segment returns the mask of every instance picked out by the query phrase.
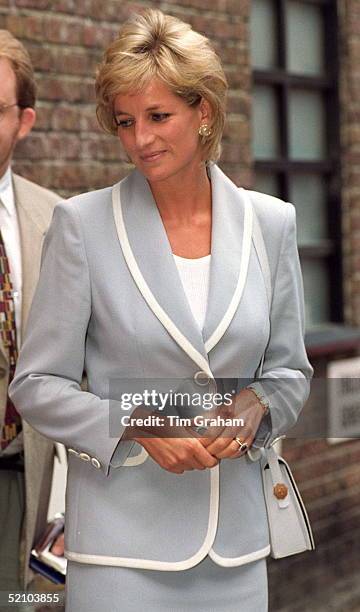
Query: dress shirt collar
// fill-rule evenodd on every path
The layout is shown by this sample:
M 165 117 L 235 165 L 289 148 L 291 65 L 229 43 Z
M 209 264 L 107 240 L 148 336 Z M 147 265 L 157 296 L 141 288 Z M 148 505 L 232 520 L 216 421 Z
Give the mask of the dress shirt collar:
M 0 199 L 9 216 L 12 216 L 15 212 L 15 203 L 14 192 L 13 188 L 11 167 L 9 166 L 4 175 L 0 179 Z

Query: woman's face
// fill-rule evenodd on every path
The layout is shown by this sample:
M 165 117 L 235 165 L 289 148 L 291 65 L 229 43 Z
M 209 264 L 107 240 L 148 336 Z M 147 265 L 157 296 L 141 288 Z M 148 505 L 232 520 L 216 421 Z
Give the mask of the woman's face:
M 159 79 L 155 79 L 140 93 L 118 94 L 114 101 L 114 113 L 116 121 L 119 125 L 118 130 L 118 135 L 126 152 L 134 164 L 150 182 L 161 181 L 177 176 L 180 181 L 186 174 L 202 163 L 200 140 L 198 130 L 201 124 L 206 122 L 210 125 L 210 107 L 207 101 L 203 100 L 196 107 L 189 107 L 187 103 L 171 92 L 169 88 Z

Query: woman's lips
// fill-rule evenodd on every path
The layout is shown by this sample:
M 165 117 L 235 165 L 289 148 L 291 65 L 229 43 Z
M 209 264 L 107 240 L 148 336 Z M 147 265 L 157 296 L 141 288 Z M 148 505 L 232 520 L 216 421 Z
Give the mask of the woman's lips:
M 150 162 L 158 160 L 166 151 L 159 151 L 148 155 L 141 156 L 141 160 L 145 162 Z

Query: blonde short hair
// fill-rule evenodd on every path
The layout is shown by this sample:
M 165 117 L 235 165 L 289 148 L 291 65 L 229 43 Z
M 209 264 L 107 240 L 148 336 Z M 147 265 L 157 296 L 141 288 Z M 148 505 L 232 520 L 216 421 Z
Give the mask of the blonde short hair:
M 36 88 L 32 63 L 28 52 L 20 41 L 15 38 L 9 31 L 0 28 L 0 59 L 7 59 L 10 63 L 15 74 L 16 80 L 16 88 L 17 104 L 22 108 L 30 107 L 34 109 L 36 100 Z
M 172 16 L 167 15 L 156 9 L 148 9 L 144 13 L 131 16 L 122 26 L 118 37 L 108 48 L 98 69 L 96 81 L 97 115 L 98 121 L 105 131 L 116 135 L 117 131 L 113 110 L 113 101 L 118 93 L 139 92 L 155 77 L 162 79 L 172 92 L 178 95 L 191 106 L 198 104 L 203 98 L 207 100 L 212 110 L 212 134 L 208 137 L 200 137 L 203 148 L 203 159 L 207 161 L 217 161 L 221 152 L 221 141 L 225 120 L 226 93 L 228 86 L 221 62 L 209 40 L 204 36 L 192 30 L 191 26 Z

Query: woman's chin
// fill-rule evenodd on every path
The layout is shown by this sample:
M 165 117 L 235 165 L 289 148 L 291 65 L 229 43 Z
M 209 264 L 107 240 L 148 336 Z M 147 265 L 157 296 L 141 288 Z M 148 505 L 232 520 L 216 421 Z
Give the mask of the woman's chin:
M 172 176 L 173 172 L 168 169 L 164 167 L 145 167 L 142 165 L 139 169 L 143 174 L 146 178 L 148 180 L 152 182 L 163 181 Z

